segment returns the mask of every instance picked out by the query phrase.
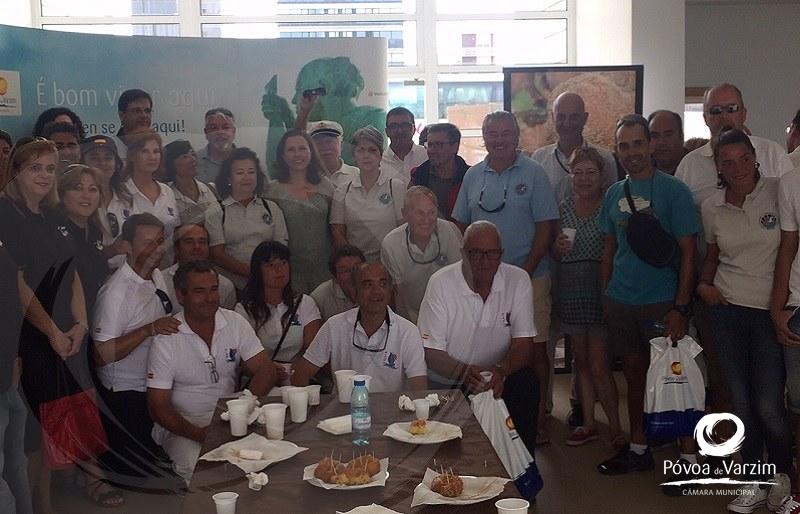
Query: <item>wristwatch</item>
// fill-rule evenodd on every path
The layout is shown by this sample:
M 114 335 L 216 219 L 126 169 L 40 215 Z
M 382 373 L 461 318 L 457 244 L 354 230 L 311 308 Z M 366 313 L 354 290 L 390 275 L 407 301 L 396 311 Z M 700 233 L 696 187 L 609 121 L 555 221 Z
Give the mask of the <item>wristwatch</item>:
M 673 310 L 677 312 L 681 315 L 685 317 L 690 317 L 692 312 L 691 309 L 690 305 L 684 305 L 674 304 L 671 308 L 671 310 Z

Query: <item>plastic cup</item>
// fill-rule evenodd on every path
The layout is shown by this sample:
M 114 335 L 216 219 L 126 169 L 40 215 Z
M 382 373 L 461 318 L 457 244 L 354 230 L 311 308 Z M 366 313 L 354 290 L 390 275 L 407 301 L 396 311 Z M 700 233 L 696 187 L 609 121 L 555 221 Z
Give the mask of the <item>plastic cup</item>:
M 291 421 L 294 423 L 301 423 L 306 421 L 308 410 L 308 391 L 303 387 L 293 388 L 289 393 L 289 402 L 291 417 Z
M 294 386 L 282 386 L 281 391 L 282 404 L 283 403 L 289 406 L 289 395 L 290 391 L 295 389 L 298 387 Z
M 417 419 L 422 420 L 427 420 L 429 417 L 430 402 L 426 399 L 415 399 L 413 401 L 415 409 L 415 414 Z
M 240 437 L 247 434 L 248 421 L 251 410 L 250 408 L 252 404 L 250 400 L 244 399 L 242 398 L 228 401 L 226 402 L 230 418 L 230 422 L 231 434 L 236 437 Z
M 217 514 L 235 514 L 236 510 L 236 504 L 239 494 L 234 492 L 221 492 L 211 496 L 216 506 L 216 510 Z
M 357 373 L 353 370 L 339 370 L 334 372 L 338 395 L 339 403 L 350 403 L 353 386 L 352 376 Z
M 321 385 L 311 385 L 304 387 L 308 392 L 308 406 L 316 406 L 320 404 L 320 399 Z
M 262 411 L 265 415 L 266 419 L 266 430 L 268 439 L 278 440 L 282 440 L 284 436 L 285 417 L 287 405 L 282 403 L 270 403 L 262 407 Z
M 497 509 L 497 514 L 523 514 L 528 512 L 529 506 L 529 502 L 523 499 L 513 498 L 505 498 L 507 499 L 502 499 L 495 502 L 495 506 Z
M 281 386 L 287 386 L 291 384 L 292 364 L 290 363 L 285 363 L 277 362 L 276 365 L 282 368 L 286 373 L 286 378 L 281 380 L 279 384 Z
M 567 237 L 570 244 L 574 244 L 575 238 L 576 238 L 577 230 L 573 228 L 572 228 L 564 227 L 566 228 L 562 228 L 562 233 L 564 233 Z
M 364 375 L 358 374 L 360 375 L 355 375 L 352 377 L 353 383 L 354 384 L 356 380 L 363 380 L 368 391 L 369 391 L 371 379 L 372 377 L 369 375 Z
M 480 374 L 484 382 L 487 383 L 491 381 L 494 374 L 490 371 L 481 371 Z

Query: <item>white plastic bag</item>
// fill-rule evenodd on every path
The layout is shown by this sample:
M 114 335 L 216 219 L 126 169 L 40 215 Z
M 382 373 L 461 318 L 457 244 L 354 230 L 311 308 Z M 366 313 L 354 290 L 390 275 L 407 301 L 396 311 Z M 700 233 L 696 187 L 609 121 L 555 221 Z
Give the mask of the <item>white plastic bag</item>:
M 543 486 L 543 481 L 534 459 L 525 446 L 515 428 L 507 408 L 503 400 L 494 398 L 492 390 L 470 396 L 471 405 L 474 413 L 483 430 L 489 439 L 509 475 L 514 481 L 522 497 L 530 501 L 536 496 Z
M 645 431 L 648 437 L 655 439 L 669 439 L 677 437 L 692 436 L 697 422 L 703 417 L 705 408 L 705 385 L 701 371 L 695 359 L 702 352 L 702 348 L 690 336 L 685 336 L 675 344 L 667 337 L 654 338 L 650 342 L 650 364 L 647 374 L 645 406 Z

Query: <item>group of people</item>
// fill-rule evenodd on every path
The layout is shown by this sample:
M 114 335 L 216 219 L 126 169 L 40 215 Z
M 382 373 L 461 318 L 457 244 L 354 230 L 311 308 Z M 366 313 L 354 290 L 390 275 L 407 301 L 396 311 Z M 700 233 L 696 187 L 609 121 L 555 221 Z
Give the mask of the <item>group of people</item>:
M 748 133 L 742 93 L 729 83 L 707 90 L 703 110 L 712 139 L 690 153 L 684 148 L 681 116 L 668 111 L 622 117 L 615 128 L 613 153 L 587 142 L 582 133 L 589 115 L 580 95 L 565 91 L 551 105 L 557 141 L 528 155 L 519 149 L 520 130 L 513 113 L 488 113 L 481 126 L 487 157 L 471 167 L 458 154 L 461 132 L 449 122 L 427 126 L 425 146 L 414 144 L 415 119 L 407 108 L 393 108 L 386 115 L 386 135 L 367 125 L 343 142 L 343 127 L 334 120 L 308 121 L 315 95 L 302 97 L 294 127 L 284 129 L 267 175 L 255 151 L 235 145 L 236 121 L 232 111 L 218 107 L 205 113 L 206 146 L 196 152 L 187 140 L 164 142 L 151 128 L 154 105 L 148 92 L 129 89 L 119 97 L 120 132 L 113 136 L 86 136 L 76 113 L 60 107 L 42 113 L 32 136 L 15 141 L 0 132 L 0 321 L 5 342 L 0 347 L 0 439 L 5 439 L 0 511 L 50 513 L 50 467 L 42 449 L 53 435 L 43 416 L 53 402 L 81 393 L 93 393 L 109 450 L 73 459 L 85 475 L 89 498 L 106 508 L 124 505 L 124 496 L 113 484 L 170 470 L 189 483 L 217 400 L 245 388 L 262 396 L 278 385 L 319 383 L 328 389 L 332 370 L 353 369 L 372 376 L 371 391 L 459 388 L 470 394 L 491 390 L 505 401 L 522 440 L 530 450 L 548 443 L 555 345 L 562 335 L 574 351 L 575 375 L 568 445 L 577 447 L 600 438 L 594 414 L 596 398 L 606 414 L 614 455 L 597 466 L 601 474 L 621 474 L 655 468 L 642 417 L 650 338 L 664 336 L 680 341 L 694 324 L 707 356 L 711 409 L 731 409 L 748 430 L 741 459 L 754 463 L 766 457 L 778 470 L 771 488 L 754 487 L 728 505 L 733 512 L 751 512 L 762 505 L 792 508 L 792 432 L 787 410 L 800 415 L 800 279 L 798 248 L 800 173 L 780 145 Z M 627 223 L 638 211 L 654 217 L 669 244 L 670 255 L 655 255 L 647 240 L 634 240 Z M 627 387 L 628 431 L 622 425 L 611 361 L 620 357 Z M 680 459 L 697 463 L 693 438 L 680 438 Z M 800 144 L 800 118 L 790 126 L 789 140 Z M 355 167 L 341 159 L 347 142 Z

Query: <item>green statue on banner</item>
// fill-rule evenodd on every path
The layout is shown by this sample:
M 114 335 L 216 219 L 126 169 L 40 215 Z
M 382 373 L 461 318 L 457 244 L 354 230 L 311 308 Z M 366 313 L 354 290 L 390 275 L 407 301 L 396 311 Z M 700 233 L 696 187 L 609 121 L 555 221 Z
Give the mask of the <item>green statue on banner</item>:
M 385 111 L 376 107 L 359 105 L 355 103 L 364 88 L 364 80 L 358 68 L 346 57 L 315 59 L 304 65 L 297 77 L 294 96 L 291 101 L 301 118 L 304 110 L 308 113 L 306 121 L 332 120 L 340 123 L 344 130 L 342 150 L 342 157 L 345 162 L 353 164 L 349 141 L 355 131 L 367 125 L 373 125 L 381 131 L 385 131 Z M 275 158 L 275 153 L 279 140 L 288 129 L 295 127 L 297 119 L 287 100 L 277 94 L 277 75 L 273 75 L 265 86 L 261 104 L 262 114 L 269 122 L 266 145 L 267 162 L 271 164 Z

